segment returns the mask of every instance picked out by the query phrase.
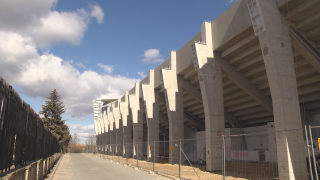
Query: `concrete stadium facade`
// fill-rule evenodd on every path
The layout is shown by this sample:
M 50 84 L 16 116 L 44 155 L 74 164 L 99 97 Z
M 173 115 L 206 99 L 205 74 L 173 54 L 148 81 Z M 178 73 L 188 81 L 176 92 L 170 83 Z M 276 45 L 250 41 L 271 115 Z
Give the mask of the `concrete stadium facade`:
M 221 139 L 211 137 L 240 133 L 284 131 L 275 137 L 275 144 L 277 155 L 274 160 L 279 164 L 278 170 L 280 179 L 298 179 L 300 175 L 307 176 L 306 153 L 302 125 L 318 125 L 320 110 L 320 0 L 269 0 L 239 0 L 212 22 L 204 22 L 201 26 L 201 31 L 192 38 L 178 50 L 169 53 L 169 58 L 154 70 L 149 70 L 149 74 L 122 97 L 111 101 L 96 100 L 94 104 L 95 120 L 95 127 L 98 138 L 98 150 L 104 152 L 107 144 L 123 144 L 122 153 L 136 155 L 136 148 L 125 149 L 124 143 L 141 142 L 148 142 L 148 146 L 139 146 L 139 150 L 148 149 L 148 160 L 154 159 L 149 147 L 153 145 L 154 141 L 169 140 L 169 146 L 173 146 L 172 140 L 206 138 L 204 142 L 206 147 L 206 170 L 211 171 L 221 170 Z M 169 151 L 169 163 L 178 163 L 175 157 L 179 157 L 179 151 Z M 155 149 L 155 154 L 159 154 L 159 149 Z

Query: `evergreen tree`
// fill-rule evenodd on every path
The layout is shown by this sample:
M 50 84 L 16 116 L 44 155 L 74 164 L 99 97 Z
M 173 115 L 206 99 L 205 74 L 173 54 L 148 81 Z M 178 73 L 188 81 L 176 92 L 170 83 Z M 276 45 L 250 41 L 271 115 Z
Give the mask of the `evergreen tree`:
M 57 137 L 62 143 L 62 149 L 65 150 L 68 146 L 71 137 L 68 126 L 65 124 L 65 120 L 62 120 L 62 119 L 61 115 L 66 111 L 65 107 L 61 101 L 60 102 L 61 97 L 56 90 L 55 88 L 51 93 L 50 91 L 50 97 L 46 97 L 50 100 L 46 101 L 45 100 L 45 105 L 42 105 L 42 111 L 39 113 L 43 115 L 42 121 L 43 120 L 44 121 L 44 125 L 50 129 L 52 133 L 54 133 Z

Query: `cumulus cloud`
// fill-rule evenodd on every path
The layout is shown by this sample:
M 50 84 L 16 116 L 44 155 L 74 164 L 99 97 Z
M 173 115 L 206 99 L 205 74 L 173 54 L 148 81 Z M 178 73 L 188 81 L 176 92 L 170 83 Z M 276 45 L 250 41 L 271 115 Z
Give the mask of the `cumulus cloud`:
M 144 59 L 142 61 L 146 63 L 156 63 L 163 62 L 164 60 L 158 49 L 153 49 L 151 48 L 145 51 L 143 57 L 144 55 Z
M 80 10 L 72 12 L 60 12 L 54 11 L 49 13 L 48 16 L 41 18 L 42 26 L 36 27 L 32 29 L 32 33 L 36 41 L 41 48 L 45 48 L 49 47 L 53 44 L 56 44 L 60 42 L 66 42 L 74 45 L 78 45 L 81 41 L 87 28 L 88 19 L 87 14 L 82 8 Z
M 0 12 L 0 28 L 4 30 L 15 31 L 22 32 L 33 28 L 34 27 L 41 27 L 42 25 L 40 19 L 47 16 L 51 12 L 50 8 L 54 7 L 58 0 L 27 0 L 29 1 L 21 0 L 7 0 L 9 1 L 3 0 L 5 1 L 1 1 Z
M 92 6 L 90 12 L 83 9 L 69 12 L 60 12 L 53 10 L 58 0 L 11 0 L 1 2 L 0 11 L 0 76 L 7 80 L 10 84 L 18 86 L 26 96 L 46 98 L 52 90 L 56 89 L 61 96 L 66 108 L 66 113 L 81 120 L 83 117 L 92 113 L 92 103 L 97 97 L 119 96 L 131 88 L 138 79 L 130 78 L 111 74 L 114 67 L 101 64 L 101 66 L 107 74 L 100 74 L 91 70 L 87 70 L 80 72 L 76 67 L 86 68 L 82 63 L 73 64 L 72 60 L 66 61 L 48 51 L 41 54 L 38 51 L 39 48 L 47 48 L 56 43 L 66 42 L 75 45 L 79 44 L 88 26 L 91 17 L 97 18 L 98 22 L 102 22 L 103 18 L 103 11 L 98 5 Z
M 96 64 L 106 72 L 106 73 L 111 74 L 113 70 L 113 66 L 109 65 L 105 65 L 101 63 Z
M 21 91 L 25 94 L 32 97 L 40 97 L 45 98 L 53 89 L 57 89 L 58 93 L 62 96 L 62 99 L 67 109 L 66 113 L 70 114 L 73 117 L 82 117 L 92 113 L 92 104 L 95 99 L 101 97 L 113 97 L 123 95 L 123 93 L 133 87 L 134 83 L 140 80 L 137 79 L 124 77 L 125 76 L 106 74 L 100 74 L 91 70 L 87 70 L 81 73 L 79 71 L 71 61 L 65 61 L 51 53 L 47 52 L 41 55 L 37 51 L 36 43 L 31 38 L 22 36 L 18 34 L 3 32 L 0 31 L 0 68 L 1 76 L 11 84 L 21 87 Z
M 90 14 L 91 17 L 95 17 L 96 18 L 98 23 L 101 24 L 102 24 L 104 16 L 104 13 L 100 6 L 96 5 L 92 6 L 91 7 L 92 10 Z
M 143 78 L 145 78 L 147 76 L 143 73 L 145 72 L 138 72 L 138 76 L 139 75 Z
M 98 5 L 90 6 L 90 12 L 89 12 L 82 8 L 75 11 L 67 12 L 60 12 L 53 10 L 58 0 L 30 0 L 26 1 L 20 0 L 1 1 L 0 12 L 0 31 L 17 33 L 24 36 L 31 36 L 39 48 L 48 48 L 55 44 L 65 42 L 74 45 L 78 45 L 83 37 L 91 18 L 96 18 L 101 25 L 104 15 L 103 11 Z
M 68 126 L 70 130 L 71 135 L 74 135 L 72 134 L 77 133 L 80 138 L 80 143 L 85 143 L 86 139 L 89 135 L 96 135 L 95 133 L 94 126 L 93 124 L 86 126 L 79 124 L 68 124 Z

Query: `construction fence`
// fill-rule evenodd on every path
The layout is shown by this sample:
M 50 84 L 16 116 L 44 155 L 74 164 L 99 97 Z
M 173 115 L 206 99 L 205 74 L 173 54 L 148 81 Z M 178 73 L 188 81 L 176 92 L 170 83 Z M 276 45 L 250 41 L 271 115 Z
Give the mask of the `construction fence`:
M 296 129 L 280 131 L 261 130 L 257 129 L 255 133 L 247 134 L 245 132 L 239 133 L 238 129 L 230 129 L 225 131 L 227 135 L 218 136 L 211 138 L 186 139 L 173 141 L 158 141 L 148 144 L 147 142 L 139 143 L 126 143 L 123 145 L 111 144 L 113 145 L 106 145 L 105 151 L 100 153 L 96 153 L 95 156 L 111 160 L 118 163 L 142 169 L 171 177 L 178 177 L 188 179 L 279 179 L 278 168 L 278 153 L 282 153 L 281 149 L 277 149 L 277 143 L 283 143 L 279 140 L 285 136 L 283 135 L 295 137 L 297 139 L 301 139 L 304 143 L 300 144 L 303 151 L 299 154 L 294 154 L 294 156 L 302 156 L 305 164 L 307 157 L 311 158 L 319 157 L 319 145 L 313 148 L 304 141 L 304 133 L 303 129 Z M 318 136 L 310 139 L 314 141 L 319 138 L 315 127 L 313 136 Z M 178 156 L 169 158 L 174 151 L 179 151 Z M 320 168 L 318 164 L 314 164 L 307 167 L 316 167 Z M 313 160 L 307 162 L 317 162 L 318 158 Z M 211 170 L 207 171 L 209 165 Z M 129 153 L 125 154 L 125 149 Z M 141 150 L 140 146 L 145 147 Z M 318 141 L 312 144 L 318 144 Z M 308 147 L 309 151 L 306 150 Z
M 0 77 L 0 173 L 7 172 L 11 168 L 20 166 L 39 158 L 44 158 L 57 152 L 59 152 L 59 142 L 57 138 L 44 124 L 42 120 L 36 112 L 25 102 L 21 99 L 19 95 L 4 79 Z

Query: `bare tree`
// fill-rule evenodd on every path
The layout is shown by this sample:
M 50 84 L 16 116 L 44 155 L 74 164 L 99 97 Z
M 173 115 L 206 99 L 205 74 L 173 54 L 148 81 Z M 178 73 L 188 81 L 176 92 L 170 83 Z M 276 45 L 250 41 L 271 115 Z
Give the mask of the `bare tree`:
M 85 142 L 86 146 L 86 150 L 88 150 L 88 152 L 93 152 L 94 149 L 95 151 L 96 141 L 96 136 L 94 135 L 88 135 Z
M 78 134 L 77 133 L 73 133 L 75 134 L 71 137 L 70 146 L 71 144 L 71 152 L 76 153 L 82 152 L 81 151 L 81 147 L 79 147 L 80 143 L 80 138 Z

